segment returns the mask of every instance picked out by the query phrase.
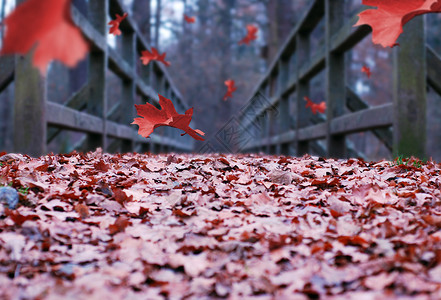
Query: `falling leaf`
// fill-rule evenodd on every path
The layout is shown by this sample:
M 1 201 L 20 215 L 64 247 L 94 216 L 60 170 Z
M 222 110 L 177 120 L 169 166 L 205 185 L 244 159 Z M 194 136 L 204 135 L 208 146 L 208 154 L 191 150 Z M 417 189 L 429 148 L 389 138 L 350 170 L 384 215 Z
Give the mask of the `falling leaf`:
M 154 105 L 148 103 L 141 105 L 135 105 L 138 114 L 142 118 L 135 118 L 131 124 L 135 124 L 139 125 L 138 134 L 147 138 L 152 133 L 154 129 L 160 126 L 168 126 L 180 129 L 186 133 L 187 133 L 192 137 L 197 140 L 203 141 L 204 139 L 198 135 L 205 135 L 205 133 L 197 129 L 193 129 L 189 127 L 193 113 L 193 108 L 188 109 L 184 114 L 179 114 L 177 113 L 171 100 L 164 97 L 158 94 L 159 98 L 159 103 L 161 107 L 161 110 L 157 109 Z
M 196 18 L 194 16 L 190 17 L 185 14 L 184 13 L 184 18 L 187 23 L 195 23 Z
M 227 87 L 227 91 L 223 98 L 224 101 L 226 101 L 228 97 L 232 98 L 232 93 L 236 91 L 237 89 L 237 87 L 235 85 L 235 81 L 231 79 L 229 79 L 224 82 L 224 83 Z
M 111 26 L 111 27 L 109 30 L 109 34 L 114 34 L 115 36 L 120 35 L 121 35 L 121 31 L 119 28 L 119 27 L 121 23 L 128 15 L 128 13 L 124 13 L 122 17 L 118 14 L 116 14 L 116 19 L 114 20 L 112 20 L 107 24 Z
M 384 47 L 392 47 L 396 45 L 396 41 L 402 32 L 404 25 L 416 16 L 423 14 L 439 12 L 441 11 L 441 2 L 437 0 L 363 0 L 361 4 L 377 7 L 376 9 L 368 9 L 360 13 L 358 22 L 353 26 L 357 26 L 367 24 L 372 28 L 372 39 L 374 44 L 380 44 Z
M 240 42 L 239 40 L 239 45 L 244 44 L 249 45 L 251 41 L 255 40 L 257 39 L 257 35 L 258 29 L 255 25 L 248 25 L 246 26 L 247 30 L 247 34 Z
M 71 0 L 28 0 L 17 7 L 12 13 L 8 15 L 4 21 L 6 28 L 6 32 L 0 54 L 20 54 L 25 55 L 33 49 L 33 65 L 39 69 L 41 74 L 45 75 L 48 64 L 53 60 L 58 60 L 70 67 L 74 67 L 77 63 L 85 57 L 89 49 L 88 43 L 84 39 L 80 29 L 73 23 L 70 12 L 71 6 Z
M 166 53 L 165 52 L 161 55 L 156 48 L 152 47 L 152 51 L 151 52 L 148 50 L 142 51 L 142 55 L 140 59 L 141 59 L 143 64 L 146 65 L 152 60 L 156 60 L 163 63 L 166 67 L 170 66 L 170 62 L 166 61 L 165 60 Z
M 309 97 L 305 96 L 304 98 L 305 102 L 306 100 L 307 102 L 305 107 L 307 108 L 310 107 L 314 115 L 317 112 L 324 113 L 326 109 L 326 104 L 323 100 L 321 103 L 317 104 L 311 101 Z
M 367 77 L 370 78 L 371 74 L 370 68 L 365 65 L 361 68 L 361 72 L 366 73 Z

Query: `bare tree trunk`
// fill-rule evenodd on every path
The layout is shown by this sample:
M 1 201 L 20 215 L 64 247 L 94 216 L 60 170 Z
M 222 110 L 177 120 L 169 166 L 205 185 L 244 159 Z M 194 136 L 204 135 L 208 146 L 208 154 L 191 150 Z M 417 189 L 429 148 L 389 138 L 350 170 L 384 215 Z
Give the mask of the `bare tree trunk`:
M 151 44 L 151 0 L 135 0 L 132 7 L 133 9 L 133 15 L 136 22 L 141 32 L 144 36 L 149 44 Z
M 277 52 L 279 48 L 287 37 L 294 25 L 296 20 L 294 11 L 292 1 L 288 0 L 280 0 L 276 1 L 270 1 L 266 2 L 267 17 L 269 23 L 268 30 L 267 43 L 268 51 L 267 60 L 270 64 Z
M 155 17 L 155 29 L 154 44 L 158 49 L 159 47 L 159 33 L 161 22 L 161 8 L 162 4 L 161 0 L 157 0 L 157 3 Z

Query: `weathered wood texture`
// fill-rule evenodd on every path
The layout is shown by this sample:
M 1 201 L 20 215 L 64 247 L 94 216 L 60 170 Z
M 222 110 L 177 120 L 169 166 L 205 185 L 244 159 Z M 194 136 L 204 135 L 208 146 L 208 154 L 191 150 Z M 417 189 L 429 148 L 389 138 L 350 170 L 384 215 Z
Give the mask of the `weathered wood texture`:
M 31 64 L 29 56 L 6 56 L 0 58 L 0 91 L 4 90 L 14 79 L 15 85 L 14 118 L 14 151 L 35 156 L 46 154 L 47 144 L 65 130 L 81 132 L 87 134 L 74 148 L 78 150 L 89 151 L 101 147 L 106 151 L 117 151 L 126 152 L 159 149 L 186 152 L 193 150 L 193 141 L 187 136 L 182 137 L 171 130 L 155 132 L 148 140 L 137 134 L 138 126 L 130 124 L 136 116 L 135 101 L 137 94 L 145 101 L 158 105 L 158 93 L 171 98 L 178 112 L 183 114 L 187 106 L 164 66 L 154 62 L 140 68 L 136 65 L 142 51 L 150 48 L 130 15 L 121 25 L 121 50 L 117 51 L 107 44 L 108 33 L 107 16 L 114 18 L 116 13 L 121 15 L 127 10 L 120 0 L 94 0 L 82 5 L 82 13 L 75 5 L 71 8 L 73 20 L 80 28 L 91 46 L 88 60 L 88 80 L 64 105 L 48 102 L 46 94 L 47 82 Z M 110 71 L 117 75 L 122 81 L 121 101 L 109 107 L 106 74 Z M 107 142 L 110 138 L 114 139 L 112 143 Z
M 394 91 L 393 95 L 394 111 L 394 126 L 393 147 L 394 155 L 401 155 L 408 156 L 413 155 L 421 158 L 426 157 L 426 55 L 424 22 L 424 18 L 415 18 L 406 25 L 406 34 L 401 35 L 399 39 L 400 47 L 395 47 L 393 54 L 394 64 Z
M 345 52 L 349 51 L 361 41 L 368 36 L 372 29 L 368 26 L 354 27 L 359 11 L 348 19 L 343 15 L 345 2 L 340 0 L 312 0 L 304 14 L 274 59 L 265 75 L 255 88 L 251 96 L 251 100 L 260 92 L 270 100 L 261 102 L 254 108 L 252 103 L 246 107 L 241 117 L 242 130 L 246 133 L 269 107 L 278 103 L 279 112 L 278 117 L 278 131 L 269 136 L 256 134 L 256 138 L 242 147 L 240 151 L 245 152 L 273 149 L 280 149 L 280 154 L 293 154 L 300 156 L 311 151 L 318 153 L 325 151 L 326 156 L 342 158 L 352 156 L 364 157 L 363 153 L 358 153 L 346 138 L 348 134 L 370 130 L 394 155 L 416 156 L 421 158 L 428 157 L 425 147 L 426 143 L 426 89 L 428 84 L 441 95 L 441 58 L 426 44 L 424 32 L 424 18 L 419 17 L 409 22 L 399 40 L 400 46 L 394 48 L 394 84 L 393 89 L 394 103 L 370 108 L 355 92 L 348 88 L 345 79 Z M 309 85 L 311 79 L 322 71 L 325 75 L 325 98 L 327 109 L 325 115 L 313 115 L 311 111 L 305 108 L 304 97 L 310 94 Z M 312 32 L 322 19 L 325 25 L 324 42 L 312 50 L 310 39 Z M 280 77 L 277 93 L 271 95 L 267 87 L 275 75 Z M 291 61 L 290 68 L 286 68 L 286 60 Z M 294 116 L 289 115 L 292 111 L 296 112 Z M 294 119 L 294 127 L 289 125 Z M 317 143 L 321 139 L 327 142 Z M 260 104 L 267 103 L 267 107 Z

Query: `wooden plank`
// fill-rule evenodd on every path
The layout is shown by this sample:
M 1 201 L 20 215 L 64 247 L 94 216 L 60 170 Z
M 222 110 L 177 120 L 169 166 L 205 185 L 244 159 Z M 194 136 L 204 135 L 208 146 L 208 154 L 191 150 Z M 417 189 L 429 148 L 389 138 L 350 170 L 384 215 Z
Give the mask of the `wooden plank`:
M 108 64 L 109 69 L 113 71 L 116 74 L 123 79 L 128 80 L 133 80 L 134 77 L 133 68 L 128 62 L 124 60 L 116 50 L 110 47 L 109 46 L 108 50 L 109 66 Z
M 286 144 L 288 145 L 294 142 L 296 138 L 296 131 L 294 130 L 289 130 L 276 136 L 272 137 L 270 142 L 273 144 Z M 284 154 L 287 155 L 289 154 Z
M 32 61 L 33 52 L 23 56 L 16 56 L 15 67 L 15 88 L 14 111 L 14 152 L 25 154 L 36 157 L 40 156 L 46 153 L 46 98 L 46 84 L 38 69 L 33 66 Z
M 333 134 L 329 129 L 334 118 L 341 116 L 345 113 L 345 93 L 346 89 L 345 76 L 345 62 L 343 53 L 332 52 L 332 38 L 335 32 L 342 26 L 344 19 L 344 1 L 325 0 L 325 34 L 326 56 L 325 83 L 326 113 L 328 132 L 326 136 L 327 156 L 335 158 L 345 158 L 346 154 L 346 140 L 345 135 Z
M 299 21 L 298 24 L 298 32 L 302 32 L 304 34 L 310 33 L 317 25 L 320 22 L 324 15 L 325 11 L 325 7 L 324 0 L 313 0 L 310 4 L 306 11 Z
M 357 111 L 368 108 L 370 107 L 362 100 L 361 100 L 355 92 L 354 93 L 350 87 L 346 87 L 346 105 L 348 109 L 352 112 Z M 393 141 L 393 136 L 391 128 L 384 128 L 380 129 L 376 129 L 372 130 L 372 133 L 387 147 L 389 151 L 392 151 Z
M 92 49 L 99 50 L 103 51 L 106 47 L 107 49 L 106 35 L 101 34 L 93 25 L 76 7 L 71 5 L 72 18 L 74 22 L 81 30 L 83 34 L 86 38 L 92 44 Z
M 303 61 L 308 61 L 310 49 L 310 36 L 306 34 L 299 33 L 297 37 L 297 59 L 296 66 L 297 72 L 296 76 L 297 80 L 296 89 L 296 136 L 295 147 L 297 156 L 302 156 L 309 152 L 309 142 L 299 139 L 301 129 L 308 126 L 308 121 L 310 113 L 305 106 L 304 97 L 309 95 L 309 80 L 305 79 L 302 75 L 301 71 L 298 70 L 302 63 Z
M 263 88 L 268 79 L 277 67 L 279 59 L 283 56 L 287 56 L 288 54 L 287 49 L 293 49 L 296 44 L 297 35 L 301 32 L 305 34 L 312 30 L 317 24 L 323 16 L 324 8 L 324 0 L 311 0 L 307 8 L 297 24 L 293 29 L 275 57 L 269 67 L 266 73 L 262 77 L 251 94 L 252 95 L 250 98 L 257 94 L 259 90 Z M 242 114 L 238 117 L 242 119 Z
M 135 107 L 136 88 L 134 80 L 127 79 L 123 81 L 122 94 L 122 98 L 120 102 L 121 106 L 121 122 L 130 126 L 134 129 L 136 128 L 136 125 L 129 125 L 133 120 L 136 114 Z M 123 54 L 124 58 L 127 62 L 130 67 L 133 78 L 135 78 L 136 74 L 136 38 L 133 32 L 132 33 L 124 32 L 123 35 Z M 132 137 L 129 139 L 127 139 L 122 142 L 121 149 L 122 152 L 132 152 L 134 148 L 134 140 Z
M 108 136 L 120 139 L 132 140 L 134 136 L 135 132 L 133 128 L 127 125 L 117 124 L 119 123 L 109 121 L 107 122 L 108 130 Z
M 68 100 L 65 105 L 76 110 L 81 110 L 85 108 L 86 107 L 90 92 L 90 85 L 86 84 Z M 47 143 L 50 143 L 62 130 L 59 128 L 57 128 L 52 127 L 47 129 Z
M 0 59 L 0 92 L 2 91 L 13 81 L 14 77 L 15 61 L 15 57 L 12 55 L 9 55 L 5 56 L 1 56 Z
M 266 110 L 272 109 L 276 107 L 278 100 L 277 96 L 273 97 L 274 98 L 268 99 L 262 92 L 258 92 L 250 101 L 243 111 L 242 115 L 243 125 L 246 128 L 250 126 L 251 124 L 256 122 L 259 117 L 264 114 Z
M 108 67 L 108 57 L 107 52 L 108 48 L 107 45 L 104 49 L 96 50 L 92 49 L 89 55 L 89 82 L 91 87 L 90 92 L 90 97 L 87 103 L 87 112 L 92 115 L 102 118 L 102 129 L 100 134 L 89 134 L 86 143 L 84 144 L 85 148 L 80 150 L 87 151 L 94 151 L 97 147 L 102 147 L 103 151 L 107 151 L 107 128 L 106 124 L 107 110 L 106 72 Z M 107 37 L 108 28 L 107 24 L 108 0 L 95 0 L 88 3 L 89 7 L 90 21 L 94 27 L 102 36 Z
M 101 118 L 88 114 L 84 112 L 80 112 L 74 109 L 63 106 L 63 105 L 52 102 L 47 102 L 45 106 L 47 113 L 47 121 L 48 125 L 65 129 L 69 129 L 69 130 L 100 134 L 103 126 L 103 122 Z
M 305 81 L 309 80 L 316 75 L 325 68 L 326 64 L 325 63 L 325 48 L 321 47 L 318 51 L 314 58 L 310 60 L 306 58 L 305 61 L 309 62 L 310 63 L 306 63 L 300 67 L 300 71 L 299 78 L 300 80 Z
M 363 25 L 355 27 L 353 25 L 358 21 L 358 16 L 354 15 L 351 19 L 344 24 L 333 36 L 331 40 L 331 51 L 334 52 L 343 53 L 351 49 L 355 46 L 367 36 L 371 33 L 371 27 L 367 25 Z
M 394 134 L 393 155 L 415 156 L 422 159 L 426 157 L 426 68 L 426 50 L 425 41 L 424 18 L 415 18 L 406 24 L 405 31 L 398 40 L 400 47 L 393 48 L 394 78 L 393 98 L 394 100 L 394 115 L 393 130 Z
M 280 134 L 289 130 L 290 112 L 290 106 L 289 99 L 290 99 L 288 95 L 282 97 L 280 96 L 280 100 L 278 104 L 278 114 L 279 112 L 278 121 L 278 130 L 277 134 Z M 290 56 L 286 57 L 281 57 L 281 60 L 279 62 L 279 87 L 278 89 L 280 93 L 286 89 L 288 83 L 289 75 L 289 60 Z M 285 144 L 278 144 L 279 149 L 281 153 L 286 155 L 289 154 L 289 144 L 283 143 Z
M 309 143 L 311 143 L 310 147 L 312 152 L 316 153 L 319 157 L 326 157 L 326 151 L 325 147 L 324 147 L 316 141 L 312 141 Z
M 441 59 L 439 55 L 428 45 L 426 45 L 427 67 L 427 79 L 429 84 L 437 93 L 441 95 L 441 80 L 440 82 L 441 74 Z
M 114 106 L 109 109 L 108 110 L 107 119 L 112 121 L 116 121 L 117 120 L 122 116 L 121 109 L 121 101 L 120 101 L 114 105 Z
M 143 79 L 137 78 L 136 85 L 137 92 L 139 93 L 150 100 L 152 100 L 157 104 L 159 103 L 159 99 L 158 94 L 153 88 L 145 83 Z
M 309 141 L 314 139 L 318 139 L 325 138 L 327 134 L 327 128 L 326 123 L 320 123 L 318 124 L 309 126 L 309 127 L 299 129 L 297 133 L 298 139 L 300 141 Z
M 391 126 L 393 123 L 393 104 L 384 104 L 386 105 L 381 105 L 351 113 L 338 117 L 334 118 L 330 123 L 330 133 L 334 135 L 340 135 L 363 131 L 370 130 L 377 128 Z

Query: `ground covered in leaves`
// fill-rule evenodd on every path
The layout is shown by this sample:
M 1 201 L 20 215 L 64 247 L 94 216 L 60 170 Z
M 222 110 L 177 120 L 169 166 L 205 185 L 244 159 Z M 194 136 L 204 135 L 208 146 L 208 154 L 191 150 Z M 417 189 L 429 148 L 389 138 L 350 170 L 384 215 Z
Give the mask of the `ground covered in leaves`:
M 307 156 L 300 158 L 254 155 L 188 155 L 105 154 L 98 151 L 85 154 L 49 155 L 34 159 L 20 154 L 6 154 L 0 157 L 0 184 L 9 185 L 19 191 L 19 203 L 15 209 L 9 209 L 6 202 L 0 206 L 0 299 L 10 299 L 313 299 L 441 299 L 441 165 L 433 162 L 399 165 L 386 161 L 366 162 L 358 159 L 338 160 Z

